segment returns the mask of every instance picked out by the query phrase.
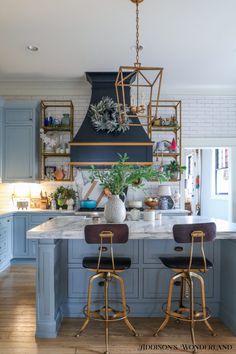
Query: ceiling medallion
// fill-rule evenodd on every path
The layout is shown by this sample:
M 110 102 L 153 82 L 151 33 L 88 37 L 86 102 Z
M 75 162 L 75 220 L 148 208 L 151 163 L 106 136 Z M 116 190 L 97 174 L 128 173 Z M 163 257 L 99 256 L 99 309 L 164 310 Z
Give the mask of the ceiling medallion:
M 140 59 L 140 53 L 143 47 L 140 45 L 139 36 L 139 4 L 145 0 L 129 0 L 136 5 L 136 60 L 133 66 L 128 65 L 120 67 L 118 73 L 115 85 L 116 89 L 117 100 L 119 108 L 120 120 L 124 119 L 124 114 L 131 118 L 130 122 L 130 126 L 146 126 L 148 131 L 151 129 L 151 123 L 157 116 L 161 85 L 162 80 L 163 68 L 159 67 L 150 67 L 142 66 Z M 147 120 L 143 123 L 141 119 Z M 135 123 L 135 118 L 137 118 L 137 123 Z M 129 95 L 126 94 L 128 90 Z

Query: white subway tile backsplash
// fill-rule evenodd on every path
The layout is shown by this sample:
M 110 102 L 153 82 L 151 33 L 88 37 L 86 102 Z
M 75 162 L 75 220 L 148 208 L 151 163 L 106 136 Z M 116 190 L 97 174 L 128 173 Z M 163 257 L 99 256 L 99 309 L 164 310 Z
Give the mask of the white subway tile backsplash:
M 162 99 L 182 99 L 182 132 L 183 138 L 198 138 L 230 137 L 236 138 L 236 96 L 203 96 L 179 95 L 175 97 L 174 95 L 167 95 L 162 97 Z M 75 117 L 74 128 L 74 133 L 76 133 L 82 122 L 88 109 L 90 100 L 90 96 L 86 94 L 78 96 L 46 96 L 42 97 L 36 96 L 5 96 L 5 100 L 35 100 L 39 102 L 43 99 L 72 99 L 74 106 L 74 113 Z M 0 208 L 8 208 L 12 207 L 11 197 L 12 191 L 12 184 L 0 184 Z M 50 193 L 58 186 L 58 183 L 54 184 L 50 183 L 41 184 L 43 191 Z M 153 191 L 154 186 L 149 186 L 148 189 Z

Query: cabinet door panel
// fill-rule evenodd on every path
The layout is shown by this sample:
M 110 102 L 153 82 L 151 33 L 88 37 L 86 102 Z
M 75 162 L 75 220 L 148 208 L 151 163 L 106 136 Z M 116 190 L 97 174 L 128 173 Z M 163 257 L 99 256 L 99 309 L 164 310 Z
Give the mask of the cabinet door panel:
M 13 257 L 20 258 L 29 256 L 29 242 L 26 238 L 26 232 L 28 228 L 28 220 L 27 216 L 16 216 L 14 219 L 13 243 Z
M 144 292 L 143 297 L 146 299 L 155 299 L 160 298 L 167 299 L 168 295 L 169 286 L 169 282 L 171 278 L 174 274 L 170 269 L 166 268 L 159 268 L 155 269 L 149 268 L 145 268 L 143 271 L 143 285 L 144 283 L 143 292 Z M 210 270 L 205 274 L 201 274 L 205 280 L 205 291 L 206 297 L 213 297 L 214 293 L 214 270 Z M 199 297 L 201 293 L 200 290 L 199 281 L 194 280 L 195 297 Z M 179 298 L 180 286 L 174 286 L 173 293 L 173 298 Z
M 9 181 L 14 180 L 31 180 L 33 176 L 33 164 L 32 160 L 33 154 L 32 138 L 33 134 L 33 126 L 7 126 L 5 132 L 5 153 L 4 176 L 5 180 Z
M 83 240 L 69 240 L 68 245 L 68 263 L 81 263 L 84 256 L 98 256 L 100 244 L 88 244 Z M 139 261 L 139 251 L 138 253 L 139 248 L 139 244 L 137 240 L 131 240 L 124 244 L 113 244 L 113 248 L 115 257 L 130 257 L 132 264 L 137 264 Z M 109 250 L 109 245 L 106 245 L 107 249 L 108 249 L 107 253 L 102 254 L 105 256 L 110 255 Z
M 20 109 L 16 108 L 18 109 L 7 109 L 6 112 L 5 116 L 6 116 L 5 120 L 7 125 L 12 124 L 16 125 L 20 123 L 19 122 L 22 124 L 29 124 L 29 122 L 33 121 L 33 110 L 31 109 Z
M 83 268 L 74 267 L 68 269 L 68 296 L 72 298 L 87 298 L 87 293 L 88 289 L 89 279 L 94 273 L 91 272 Z M 127 298 L 138 298 L 139 294 L 138 292 L 139 286 L 139 281 L 138 283 L 139 275 L 139 269 L 130 269 L 121 274 L 120 274 L 124 281 L 125 289 L 125 293 Z M 104 283 L 102 279 L 95 280 L 93 284 L 93 300 L 100 299 L 104 297 Z M 109 285 L 109 292 L 112 299 L 116 299 L 120 302 L 121 296 L 120 288 L 118 281 L 113 279 Z
M 144 251 L 143 249 L 144 263 L 147 264 L 161 264 L 159 257 L 168 255 L 175 256 L 189 256 L 190 252 L 190 244 L 178 244 L 173 240 L 159 240 L 157 243 L 156 240 L 144 240 Z M 213 249 L 214 245 L 211 243 L 209 243 L 204 245 L 205 252 L 207 257 L 211 260 L 213 260 Z M 198 243 L 195 248 L 195 255 L 201 256 L 200 248 Z

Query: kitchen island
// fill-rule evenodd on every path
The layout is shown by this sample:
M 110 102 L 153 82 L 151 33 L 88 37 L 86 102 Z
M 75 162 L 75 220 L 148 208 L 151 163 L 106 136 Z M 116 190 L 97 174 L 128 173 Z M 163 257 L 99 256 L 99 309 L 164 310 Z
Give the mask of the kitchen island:
M 214 316 L 221 317 L 224 322 L 236 335 L 236 304 L 235 300 L 236 292 L 236 224 L 226 222 L 226 221 L 200 217 L 176 217 L 162 217 L 162 221 L 150 222 L 142 221 L 127 221 L 130 230 L 129 241 L 126 245 L 115 245 L 115 255 L 131 257 L 132 265 L 130 269 L 123 273 L 125 284 L 127 301 L 131 309 L 131 316 L 163 316 L 161 309 L 162 304 L 167 298 L 169 280 L 172 273 L 161 264 L 159 256 L 164 254 L 181 255 L 187 255 L 189 249 L 188 245 L 178 245 L 173 241 L 172 228 L 174 224 L 189 223 L 216 222 L 217 228 L 217 237 L 215 243 L 206 245 L 206 255 L 214 264 L 214 268 L 205 275 L 207 304 L 212 311 Z M 86 303 L 88 278 L 92 273 L 82 268 L 82 260 L 84 256 L 98 255 L 98 245 L 87 245 L 84 240 L 84 226 L 93 223 L 93 219 L 80 216 L 62 216 L 46 222 L 28 231 L 27 237 L 38 241 L 37 252 L 37 277 L 36 281 L 37 305 L 37 317 L 36 336 L 43 338 L 56 337 L 63 317 L 81 317 L 83 313 L 83 307 Z M 95 286 L 93 297 L 97 302 L 101 301 L 103 293 L 103 282 L 98 282 Z M 111 284 L 111 293 L 115 299 L 119 298 L 119 291 L 116 286 Z M 177 296 L 179 289 L 177 283 L 174 290 Z M 197 289 L 197 298 L 200 294 L 199 289 Z

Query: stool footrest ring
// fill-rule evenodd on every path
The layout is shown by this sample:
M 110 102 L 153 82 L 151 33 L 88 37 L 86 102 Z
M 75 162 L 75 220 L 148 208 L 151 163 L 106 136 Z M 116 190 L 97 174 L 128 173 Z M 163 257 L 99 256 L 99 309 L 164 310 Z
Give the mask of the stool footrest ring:
M 172 307 L 176 307 L 176 310 L 172 310 L 168 312 L 166 308 L 167 304 L 167 302 L 162 305 L 162 311 L 171 317 L 177 319 L 181 321 L 185 321 L 190 322 L 192 321 L 190 317 L 190 308 L 183 305 L 184 306 L 179 306 L 179 301 L 172 301 Z M 195 303 L 194 308 L 194 319 L 193 317 L 194 322 L 199 322 L 208 320 L 211 316 L 211 311 L 206 306 L 205 311 L 205 316 L 203 310 L 203 309 L 201 304 L 197 303 Z
M 101 304 L 101 302 L 97 301 L 95 301 L 91 303 L 91 307 L 89 315 L 88 312 L 88 305 L 84 305 L 83 312 L 86 318 L 88 318 L 92 320 L 106 322 L 113 322 L 122 320 L 126 318 L 130 312 L 130 309 L 128 305 L 126 305 L 126 311 L 122 310 L 124 309 L 116 309 L 117 304 L 121 306 L 119 307 L 124 307 L 123 306 L 122 302 L 116 301 L 111 301 L 109 302 L 108 311 L 109 315 L 107 320 L 106 321 L 105 314 L 105 305 L 95 308 L 95 304 Z

